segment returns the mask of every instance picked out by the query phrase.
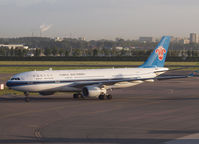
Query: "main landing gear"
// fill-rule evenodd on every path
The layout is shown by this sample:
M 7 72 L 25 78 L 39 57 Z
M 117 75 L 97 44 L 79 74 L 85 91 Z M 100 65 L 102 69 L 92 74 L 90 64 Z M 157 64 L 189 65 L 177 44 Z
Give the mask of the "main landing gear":
M 82 94 L 78 93 L 79 94 L 73 94 L 73 98 L 76 99 L 84 98 Z
M 24 92 L 25 98 L 25 102 L 30 102 L 29 93 L 30 92 Z
M 99 100 L 105 100 L 106 99 L 111 100 L 112 99 L 112 95 L 108 94 L 109 95 L 101 95 L 99 96 Z
M 108 94 L 102 94 L 97 98 L 100 100 L 106 100 L 104 99 L 111 100 L 112 99 L 112 95 Z M 73 98 L 76 99 L 84 99 L 85 97 L 80 93 L 75 93 L 77 94 L 73 94 Z

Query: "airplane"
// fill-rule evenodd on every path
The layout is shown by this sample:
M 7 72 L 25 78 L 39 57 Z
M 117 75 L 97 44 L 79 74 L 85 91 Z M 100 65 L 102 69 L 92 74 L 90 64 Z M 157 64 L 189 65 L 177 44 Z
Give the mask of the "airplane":
M 6 85 L 11 89 L 18 91 L 24 92 L 26 102 L 29 102 L 29 93 L 36 92 L 43 96 L 56 94 L 54 93 L 59 92 L 73 92 L 73 99 L 86 98 L 97 98 L 101 100 L 108 99 L 112 99 L 111 93 L 112 89 L 124 88 L 134 86 L 140 84 L 144 82 L 153 82 L 156 80 L 172 79 L 181 78 L 185 78 L 190 77 L 190 75 L 180 76 L 167 76 L 161 77 L 160 75 L 170 70 L 164 66 L 168 49 L 170 42 L 170 36 L 163 36 L 161 40 L 157 46 L 151 54 L 145 63 L 137 68 L 120 68 L 100 69 L 78 70 L 53 70 L 51 69 L 43 71 L 34 71 L 26 72 L 14 75 L 11 79 L 7 81 Z

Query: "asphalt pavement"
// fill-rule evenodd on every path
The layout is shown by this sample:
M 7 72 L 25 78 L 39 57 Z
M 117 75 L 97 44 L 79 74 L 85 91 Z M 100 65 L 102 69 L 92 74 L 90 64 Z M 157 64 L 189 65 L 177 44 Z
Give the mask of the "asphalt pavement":
M 24 102 L 24 96 L 17 96 L 13 94 L 5 95 L 0 97 L 0 143 L 5 144 L 11 144 L 15 143 L 22 144 L 38 144 L 42 143 L 53 144 L 69 143 L 74 144 L 102 144 L 164 144 L 189 143 L 187 144 L 199 143 L 199 87 L 199 78 L 190 78 L 186 79 L 183 79 L 160 81 L 153 83 L 145 83 L 138 86 L 122 89 L 115 90 L 112 92 L 113 96 L 113 100 L 109 100 L 101 101 L 96 99 L 72 100 L 72 93 L 58 94 L 54 96 L 47 97 L 37 96 L 31 96 L 31 102 L 29 103 Z

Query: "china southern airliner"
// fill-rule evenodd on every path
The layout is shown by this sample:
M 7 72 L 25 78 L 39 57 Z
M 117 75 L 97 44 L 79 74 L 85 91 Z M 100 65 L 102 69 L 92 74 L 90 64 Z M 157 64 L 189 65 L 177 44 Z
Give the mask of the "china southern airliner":
M 92 97 L 90 98 L 98 98 L 101 100 L 108 99 L 112 99 L 112 95 L 110 93 L 112 89 L 120 88 L 124 88 L 134 86 L 140 84 L 144 82 L 152 82 L 155 80 L 167 79 L 189 77 L 187 76 L 172 76 L 162 77 L 158 76 L 169 70 L 169 69 L 164 67 L 166 57 L 170 41 L 170 36 L 164 36 L 159 43 L 146 62 L 142 65 L 137 68 L 122 68 L 100 69 L 78 70 L 56 70 L 36 71 L 26 72 L 14 75 L 10 80 L 8 80 L 6 85 L 10 88 L 15 90 L 24 92 L 26 101 L 29 101 L 29 93 L 33 92 L 37 92 L 41 95 L 52 95 L 57 92 L 74 92 L 73 99 Z

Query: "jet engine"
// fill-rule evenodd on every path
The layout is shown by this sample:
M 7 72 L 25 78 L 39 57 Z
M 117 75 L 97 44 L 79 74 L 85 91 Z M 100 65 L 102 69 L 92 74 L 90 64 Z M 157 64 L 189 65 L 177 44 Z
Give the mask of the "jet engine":
M 99 97 L 101 95 L 105 95 L 107 92 L 108 91 L 104 88 L 100 88 L 96 86 L 87 86 L 83 88 L 82 91 L 83 96 L 88 97 Z

